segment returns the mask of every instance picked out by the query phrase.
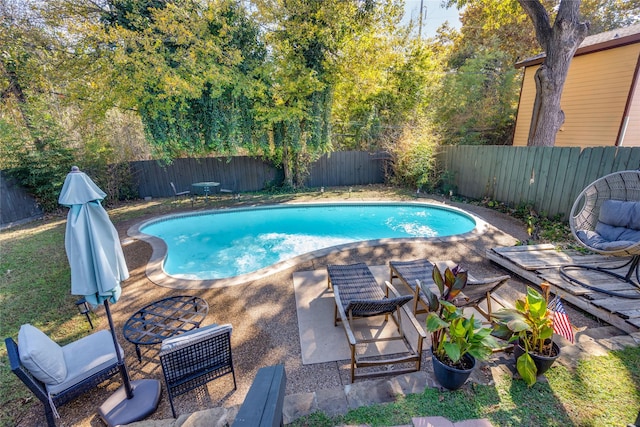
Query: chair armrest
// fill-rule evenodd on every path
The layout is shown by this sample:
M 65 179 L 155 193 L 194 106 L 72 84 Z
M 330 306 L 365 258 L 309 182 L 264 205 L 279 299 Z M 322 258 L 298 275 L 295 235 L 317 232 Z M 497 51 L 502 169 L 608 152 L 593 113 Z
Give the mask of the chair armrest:
M 492 277 L 481 279 L 469 278 L 468 283 L 469 286 L 496 283 L 498 286 L 503 284 L 512 277 L 508 275 L 501 275 L 503 276 Z M 493 289 L 494 291 L 497 287 Z
M 345 330 L 348 340 L 351 345 L 355 345 L 357 341 L 354 334 L 350 327 L 349 320 L 345 312 L 344 307 L 342 303 L 340 295 L 339 289 L 337 286 L 333 288 L 336 307 L 340 318 Z
M 419 321 L 417 319 L 412 311 L 413 310 L 408 309 L 406 305 L 403 305 L 401 308 L 403 309 L 407 317 L 417 332 L 422 338 L 426 338 L 427 336 L 426 332 Z M 390 291 L 395 297 L 400 295 L 394 286 L 389 282 L 385 280 L 386 290 L 387 295 Z

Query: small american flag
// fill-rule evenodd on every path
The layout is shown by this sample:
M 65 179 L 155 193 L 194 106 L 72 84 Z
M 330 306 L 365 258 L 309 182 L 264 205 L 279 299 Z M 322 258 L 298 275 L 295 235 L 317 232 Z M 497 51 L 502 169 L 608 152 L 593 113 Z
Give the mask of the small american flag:
M 557 294 L 548 304 L 548 308 L 554 312 L 553 321 L 553 329 L 555 333 L 562 336 L 568 340 L 572 343 L 574 343 L 574 336 L 573 329 L 562 303 L 560 298 Z

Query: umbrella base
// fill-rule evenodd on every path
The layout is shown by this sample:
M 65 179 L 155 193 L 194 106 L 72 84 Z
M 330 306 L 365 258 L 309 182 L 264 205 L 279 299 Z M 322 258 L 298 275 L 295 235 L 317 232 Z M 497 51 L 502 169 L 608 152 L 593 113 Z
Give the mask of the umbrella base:
M 159 402 L 161 391 L 161 386 L 159 380 L 147 379 L 131 381 L 131 385 L 133 392 L 133 397 L 127 400 L 125 388 L 121 387 L 99 407 L 98 412 L 100 416 L 109 427 L 127 424 L 144 419 L 155 411 Z

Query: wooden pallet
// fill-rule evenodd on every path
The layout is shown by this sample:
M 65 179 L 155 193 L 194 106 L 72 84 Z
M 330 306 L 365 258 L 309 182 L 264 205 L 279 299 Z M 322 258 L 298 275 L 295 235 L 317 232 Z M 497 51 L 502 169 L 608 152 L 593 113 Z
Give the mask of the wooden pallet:
M 537 285 L 547 281 L 551 286 L 551 292 L 559 295 L 568 302 L 590 314 L 628 333 L 640 331 L 640 299 L 634 299 L 611 296 L 601 292 L 597 292 L 569 282 L 560 275 L 559 267 L 572 264 L 606 267 L 610 268 L 622 265 L 631 258 L 609 257 L 598 255 L 585 255 L 575 251 L 559 251 L 549 244 L 526 246 L 498 247 L 487 250 L 487 256 L 490 260 L 529 281 Z M 575 277 L 589 285 L 617 292 L 636 295 L 640 293 L 640 288 L 624 282 L 603 278 L 601 273 L 584 270 L 572 272 Z M 623 275 L 626 273 L 626 268 L 621 268 L 615 272 Z

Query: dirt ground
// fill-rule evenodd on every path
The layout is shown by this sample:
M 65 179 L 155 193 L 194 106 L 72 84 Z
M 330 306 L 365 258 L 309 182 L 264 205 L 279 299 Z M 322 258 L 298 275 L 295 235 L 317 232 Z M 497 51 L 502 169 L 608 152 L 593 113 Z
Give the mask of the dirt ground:
M 207 387 L 175 398 L 176 409 L 179 414 L 220 406 L 226 407 L 241 404 L 259 367 L 281 363 L 285 365 L 287 380 L 286 394 L 291 394 L 338 387 L 349 383 L 349 363 L 345 361 L 308 365 L 302 364 L 292 277 L 292 272 L 324 268 L 328 264 L 364 262 L 370 265 L 382 265 L 393 259 L 413 259 L 424 257 L 435 259 L 450 259 L 461 263 L 476 276 L 509 274 L 484 258 L 485 250 L 490 247 L 510 245 L 527 238 L 524 226 L 512 218 L 485 208 L 469 205 L 457 205 L 479 216 L 490 224 L 489 232 L 475 239 L 452 243 L 435 239 L 431 242 L 418 244 L 396 244 L 351 250 L 306 262 L 288 270 L 244 284 L 223 288 L 199 290 L 175 290 L 151 282 L 145 274 L 145 267 L 151 256 L 151 248 L 146 242 L 135 240 L 123 248 L 131 276 L 123 285 L 123 292 L 119 302 L 111 306 L 120 344 L 124 349 L 131 379 L 153 378 L 163 381 L 158 355 L 158 346 L 142 346 L 142 362 L 138 362 L 133 345 L 126 341 L 122 335 L 122 327 L 129 316 L 141 307 L 159 299 L 175 295 L 196 295 L 206 300 L 211 308 L 203 325 L 229 323 L 233 325 L 232 348 L 238 388 L 234 391 L 230 375 L 214 381 Z M 104 426 L 96 413 L 96 408 L 122 384 L 117 376 L 94 391 L 58 408 L 61 417 L 58 426 Z M 515 298 L 525 290 L 527 282 L 514 277 L 500 292 L 504 298 Z M 599 327 L 599 322 L 570 307 L 566 307 L 575 326 Z M 42 405 L 36 404 L 28 416 L 19 422 L 19 426 L 44 425 Z M 163 419 L 173 417 L 164 389 L 159 406 L 150 419 Z M 115 224 L 122 239 L 127 239 L 126 232 L 133 224 L 149 218 L 138 218 Z M 108 328 L 103 306 L 96 309 L 96 330 Z

